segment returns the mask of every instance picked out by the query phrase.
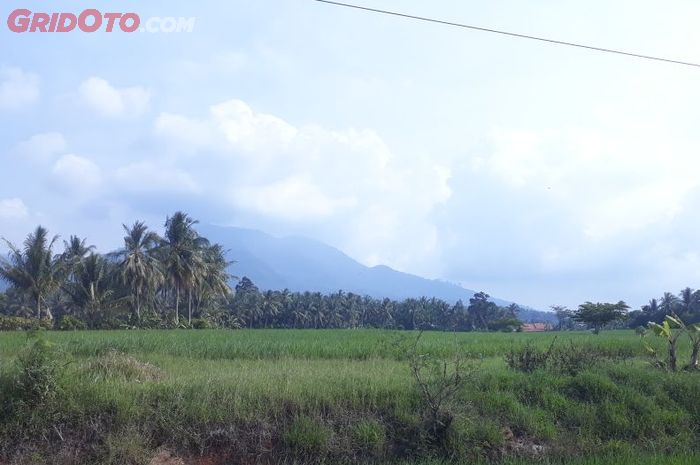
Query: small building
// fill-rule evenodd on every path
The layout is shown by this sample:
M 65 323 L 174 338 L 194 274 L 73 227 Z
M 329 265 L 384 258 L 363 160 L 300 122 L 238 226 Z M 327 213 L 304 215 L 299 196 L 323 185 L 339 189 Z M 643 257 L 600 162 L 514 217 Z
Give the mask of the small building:
M 522 332 L 543 332 L 551 330 L 551 326 L 547 323 L 524 323 L 522 326 Z

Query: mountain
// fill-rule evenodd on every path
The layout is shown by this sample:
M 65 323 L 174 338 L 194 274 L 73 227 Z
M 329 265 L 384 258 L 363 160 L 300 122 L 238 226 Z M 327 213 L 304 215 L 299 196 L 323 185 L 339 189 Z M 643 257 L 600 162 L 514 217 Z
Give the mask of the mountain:
M 475 291 L 445 281 L 428 279 L 395 270 L 383 265 L 371 267 L 364 266 L 339 250 L 321 242 L 301 237 L 275 237 L 260 231 L 240 228 L 200 225 L 197 230 L 211 241 L 223 245 L 229 252 L 229 258 L 235 261 L 229 272 L 238 277 L 248 276 L 260 289 L 283 289 L 329 293 L 340 290 L 380 298 L 403 299 L 413 297 L 435 297 L 453 303 L 460 299 L 467 304 Z M 554 321 L 556 317 L 550 312 L 543 312 L 524 307 L 519 317 L 526 321 Z M 499 306 L 512 303 L 501 299 L 492 298 Z

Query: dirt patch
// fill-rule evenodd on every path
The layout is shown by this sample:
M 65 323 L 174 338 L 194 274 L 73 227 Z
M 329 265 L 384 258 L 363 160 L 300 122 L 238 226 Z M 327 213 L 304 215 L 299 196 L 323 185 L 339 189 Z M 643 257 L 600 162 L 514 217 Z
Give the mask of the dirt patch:
M 503 430 L 505 439 L 504 452 L 508 455 L 512 455 L 534 459 L 540 459 L 546 454 L 546 447 L 531 438 L 523 437 L 516 437 L 508 427 Z
M 183 459 L 177 456 L 166 450 L 163 450 L 154 457 L 149 463 L 149 465 L 188 465 Z
M 149 465 L 221 465 L 257 463 L 253 461 L 240 461 L 232 460 L 228 455 L 220 454 L 208 454 L 203 456 L 187 457 L 181 457 L 167 450 L 161 450 L 149 463 Z

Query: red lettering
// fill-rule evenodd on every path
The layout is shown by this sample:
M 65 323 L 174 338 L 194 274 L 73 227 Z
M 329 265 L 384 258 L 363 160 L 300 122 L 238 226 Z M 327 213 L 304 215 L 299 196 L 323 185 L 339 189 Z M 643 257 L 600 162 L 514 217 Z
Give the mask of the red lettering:
M 115 20 L 121 17 L 123 15 L 120 13 L 105 13 L 104 16 L 108 20 L 106 28 L 106 32 L 112 32 L 114 26 Z
M 139 28 L 140 22 L 140 17 L 135 13 L 125 13 L 121 16 L 119 24 L 120 28 L 123 32 L 133 32 Z M 129 26 L 126 24 L 129 19 L 133 23 Z
M 86 9 L 79 15 L 78 20 L 78 27 L 84 32 L 89 32 L 89 33 L 97 31 L 101 27 L 102 21 L 102 16 L 98 9 Z M 87 18 L 92 16 L 93 20 L 91 25 L 87 23 Z
M 31 15 L 31 11 L 27 9 L 17 9 L 12 11 L 8 17 L 7 23 L 8 27 L 12 32 L 19 33 L 26 32 L 29 26 L 30 22 L 29 16 Z
M 70 32 L 76 27 L 77 23 L 77 18 L 74 14 L 70 13 L 61 13 L 59 17 L 57 28 L 56 27 L 57 32 Z
M 43 32 L 47 32 L 47 28 L 50 18 L 50 16 L 46 13 L 34 13 L 29 32 L 37 32 L 35 31 Z

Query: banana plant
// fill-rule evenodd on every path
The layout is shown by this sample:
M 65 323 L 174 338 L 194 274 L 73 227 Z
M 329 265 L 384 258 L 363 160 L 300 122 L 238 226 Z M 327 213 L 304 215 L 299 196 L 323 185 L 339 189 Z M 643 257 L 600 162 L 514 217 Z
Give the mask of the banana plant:
M 698 370 L 698 361 L 700 350 L 700 323 L 698 323 L 688 327 L 687 332 L 688 336 L 691 340 L 692 350 L 690 362 L 688 366 L 688 370 Z
M 649 330 L 657 336 L 662 337 L 668 341 L 668 362 L 666 366 L 673 372 L 677 371 L 678 364 L 677 351 L 677 345 L 679 338 L 685 333 L 687 328 L 677 316 L 675 314 L 666 316 L 662 324 L 659 324 L 651 322 L 648 324 Z M 655 349 L 648 344 L 644 343 L 648 352 L 658 359 Z M 698 337 L 700 340 L 700 333 Z

